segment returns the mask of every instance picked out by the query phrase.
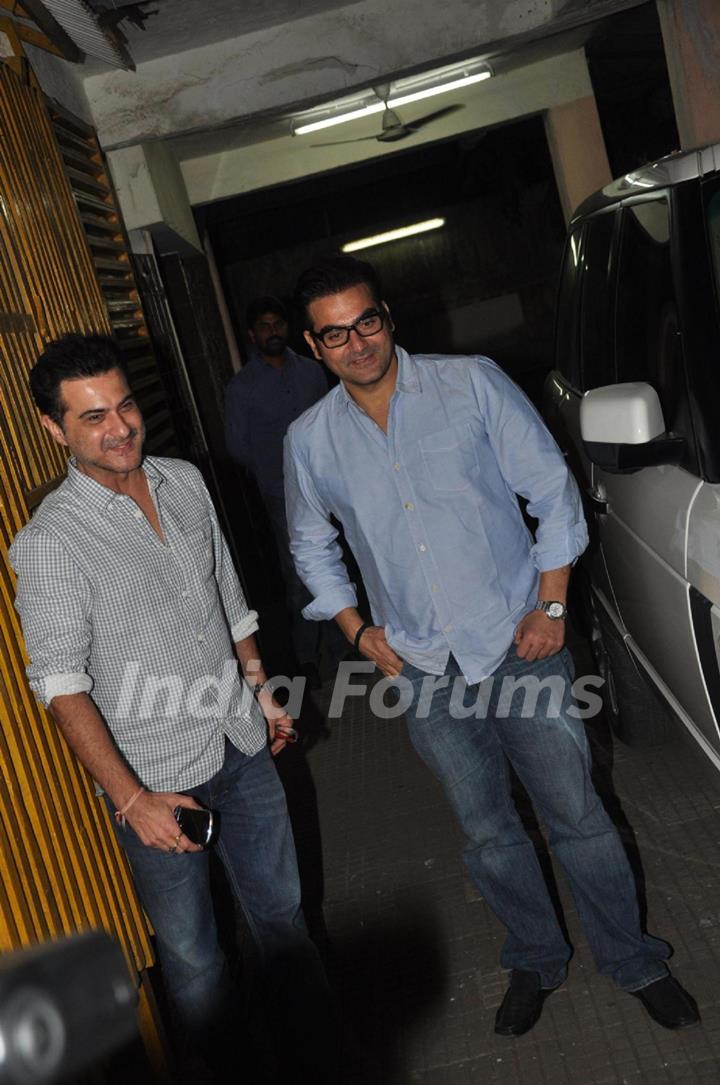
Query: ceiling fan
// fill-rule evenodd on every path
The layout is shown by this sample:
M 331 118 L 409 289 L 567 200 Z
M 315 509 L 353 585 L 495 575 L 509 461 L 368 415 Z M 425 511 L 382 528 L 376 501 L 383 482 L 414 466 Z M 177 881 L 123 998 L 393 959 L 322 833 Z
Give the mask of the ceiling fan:
M 413 121 L 407 122 L 402 121 L 395 110 L 391 109 L 387 102 L 387 92 L 381 93 L 380 88 L 376 88 L 377 96 L 386 104 L 382 117 L 381 130 L 378 134 L 337 141 L 331 141 L 320 144 L 314 144 L 313 147 L 325 147 L 371 140 L 390 143 L 399 141 L 407 138 L 428 125 L 463 108 L 461 104 L 450 105 L 423 116 Z

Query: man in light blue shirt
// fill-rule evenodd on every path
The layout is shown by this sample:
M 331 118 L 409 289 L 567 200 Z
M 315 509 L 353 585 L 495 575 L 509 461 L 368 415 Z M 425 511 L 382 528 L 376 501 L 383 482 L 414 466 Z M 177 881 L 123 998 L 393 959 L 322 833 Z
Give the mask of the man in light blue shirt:
M 551 850 L 563 867 L 597 965 L 621 989 L 638 996 L 650 1015 L 668 1028 L 684 1027 L 699 1020 L 694 1002 L 667 971 L 668 945 L 641 930 L 634 883 L 623 847 L 591 783 L 588 745 L 572 696 L 572 661 L 564 645 L 565 604 L 570 568 L 588 542 L 579 494 L 559 451 L 533 406 L 496 365 L 484 357 L 411 356 L 394 343 L 392 320 L 372 267 L 351 257 L 334 257 L 302 274 L 297 289 L 309 346 L 341 383 L 290 426 L 285 442 L 285 486 L 291 549 L 298 572 L 313 597 L 303 613 L 316 621 L 334 617 L 347 638 L 388 677 L 411 690 L 406 712 L 412 744 L 443 784 L 466 837 L 465 859 L 470 875 L 508 932 L 501 959 L 512 975 L 494 1026 L 500 1035 L 520 1035 L 538 1021 L 544 997 L 565 980 L 570 950 L 558 924 L 533 845 L 522 826 L 510 794 L 508 760 L 522 780 L 548 830 Z M 337 541 L 332 516 L 341 522 L 367 588 L 374 624 L 363 624 Z M 538 524 L 534 538 L 524 521 L 516 495 L 522 495 Z M 560 684 L 559 705 L 537 692 Z M 459 706 L 454 690 L 460 676 L 469 684 Z M 509 689 L 536 690 L 534 698 L 508 696 Z

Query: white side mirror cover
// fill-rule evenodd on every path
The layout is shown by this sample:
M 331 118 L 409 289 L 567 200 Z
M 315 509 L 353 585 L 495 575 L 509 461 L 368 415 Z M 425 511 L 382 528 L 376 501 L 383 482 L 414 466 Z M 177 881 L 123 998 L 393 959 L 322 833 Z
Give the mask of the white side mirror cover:
M 585 442 L 615 444 L 644 444 L 665 433 L 666 429 L 661 406 L 656 390 L 649 384 L 642 382 L 629 382 L 596 388 L 585 393 L 580 404 L 580 425 L 582 438 Z

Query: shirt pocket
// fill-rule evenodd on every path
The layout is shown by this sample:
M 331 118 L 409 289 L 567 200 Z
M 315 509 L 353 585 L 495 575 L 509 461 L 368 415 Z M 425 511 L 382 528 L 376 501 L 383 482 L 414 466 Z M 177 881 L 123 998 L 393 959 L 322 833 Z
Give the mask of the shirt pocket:
M 433 488 L 441 492 L 461 492 L 471 487 L 476 479 L 478 471 L 478 461 L 476 448 L 477 438 L 470 423 L 464 423 L 438 431 L 420 439 L 420 447 L 426 473 Z
M 212 536 L 212 526 L 209 518 L 199 518 L 183 524 L 182 530 L 181 557 L 191 578 L 199 578 L 202 582 L 214 575 L 215 561 Z

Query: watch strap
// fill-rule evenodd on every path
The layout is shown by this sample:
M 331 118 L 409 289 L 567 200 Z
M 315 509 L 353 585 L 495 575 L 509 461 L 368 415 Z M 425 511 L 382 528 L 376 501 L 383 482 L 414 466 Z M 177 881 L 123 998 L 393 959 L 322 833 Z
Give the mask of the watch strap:
M 543 612 L 552 620 L 562 620 L 566 618 L 568 613 L 566 604 L 558 600 L 538 600 L 535 605 L 535 610 L 539 610 Z M 552 613 L 551 609 L 556 611 L 560 607 L 560 613 Z

